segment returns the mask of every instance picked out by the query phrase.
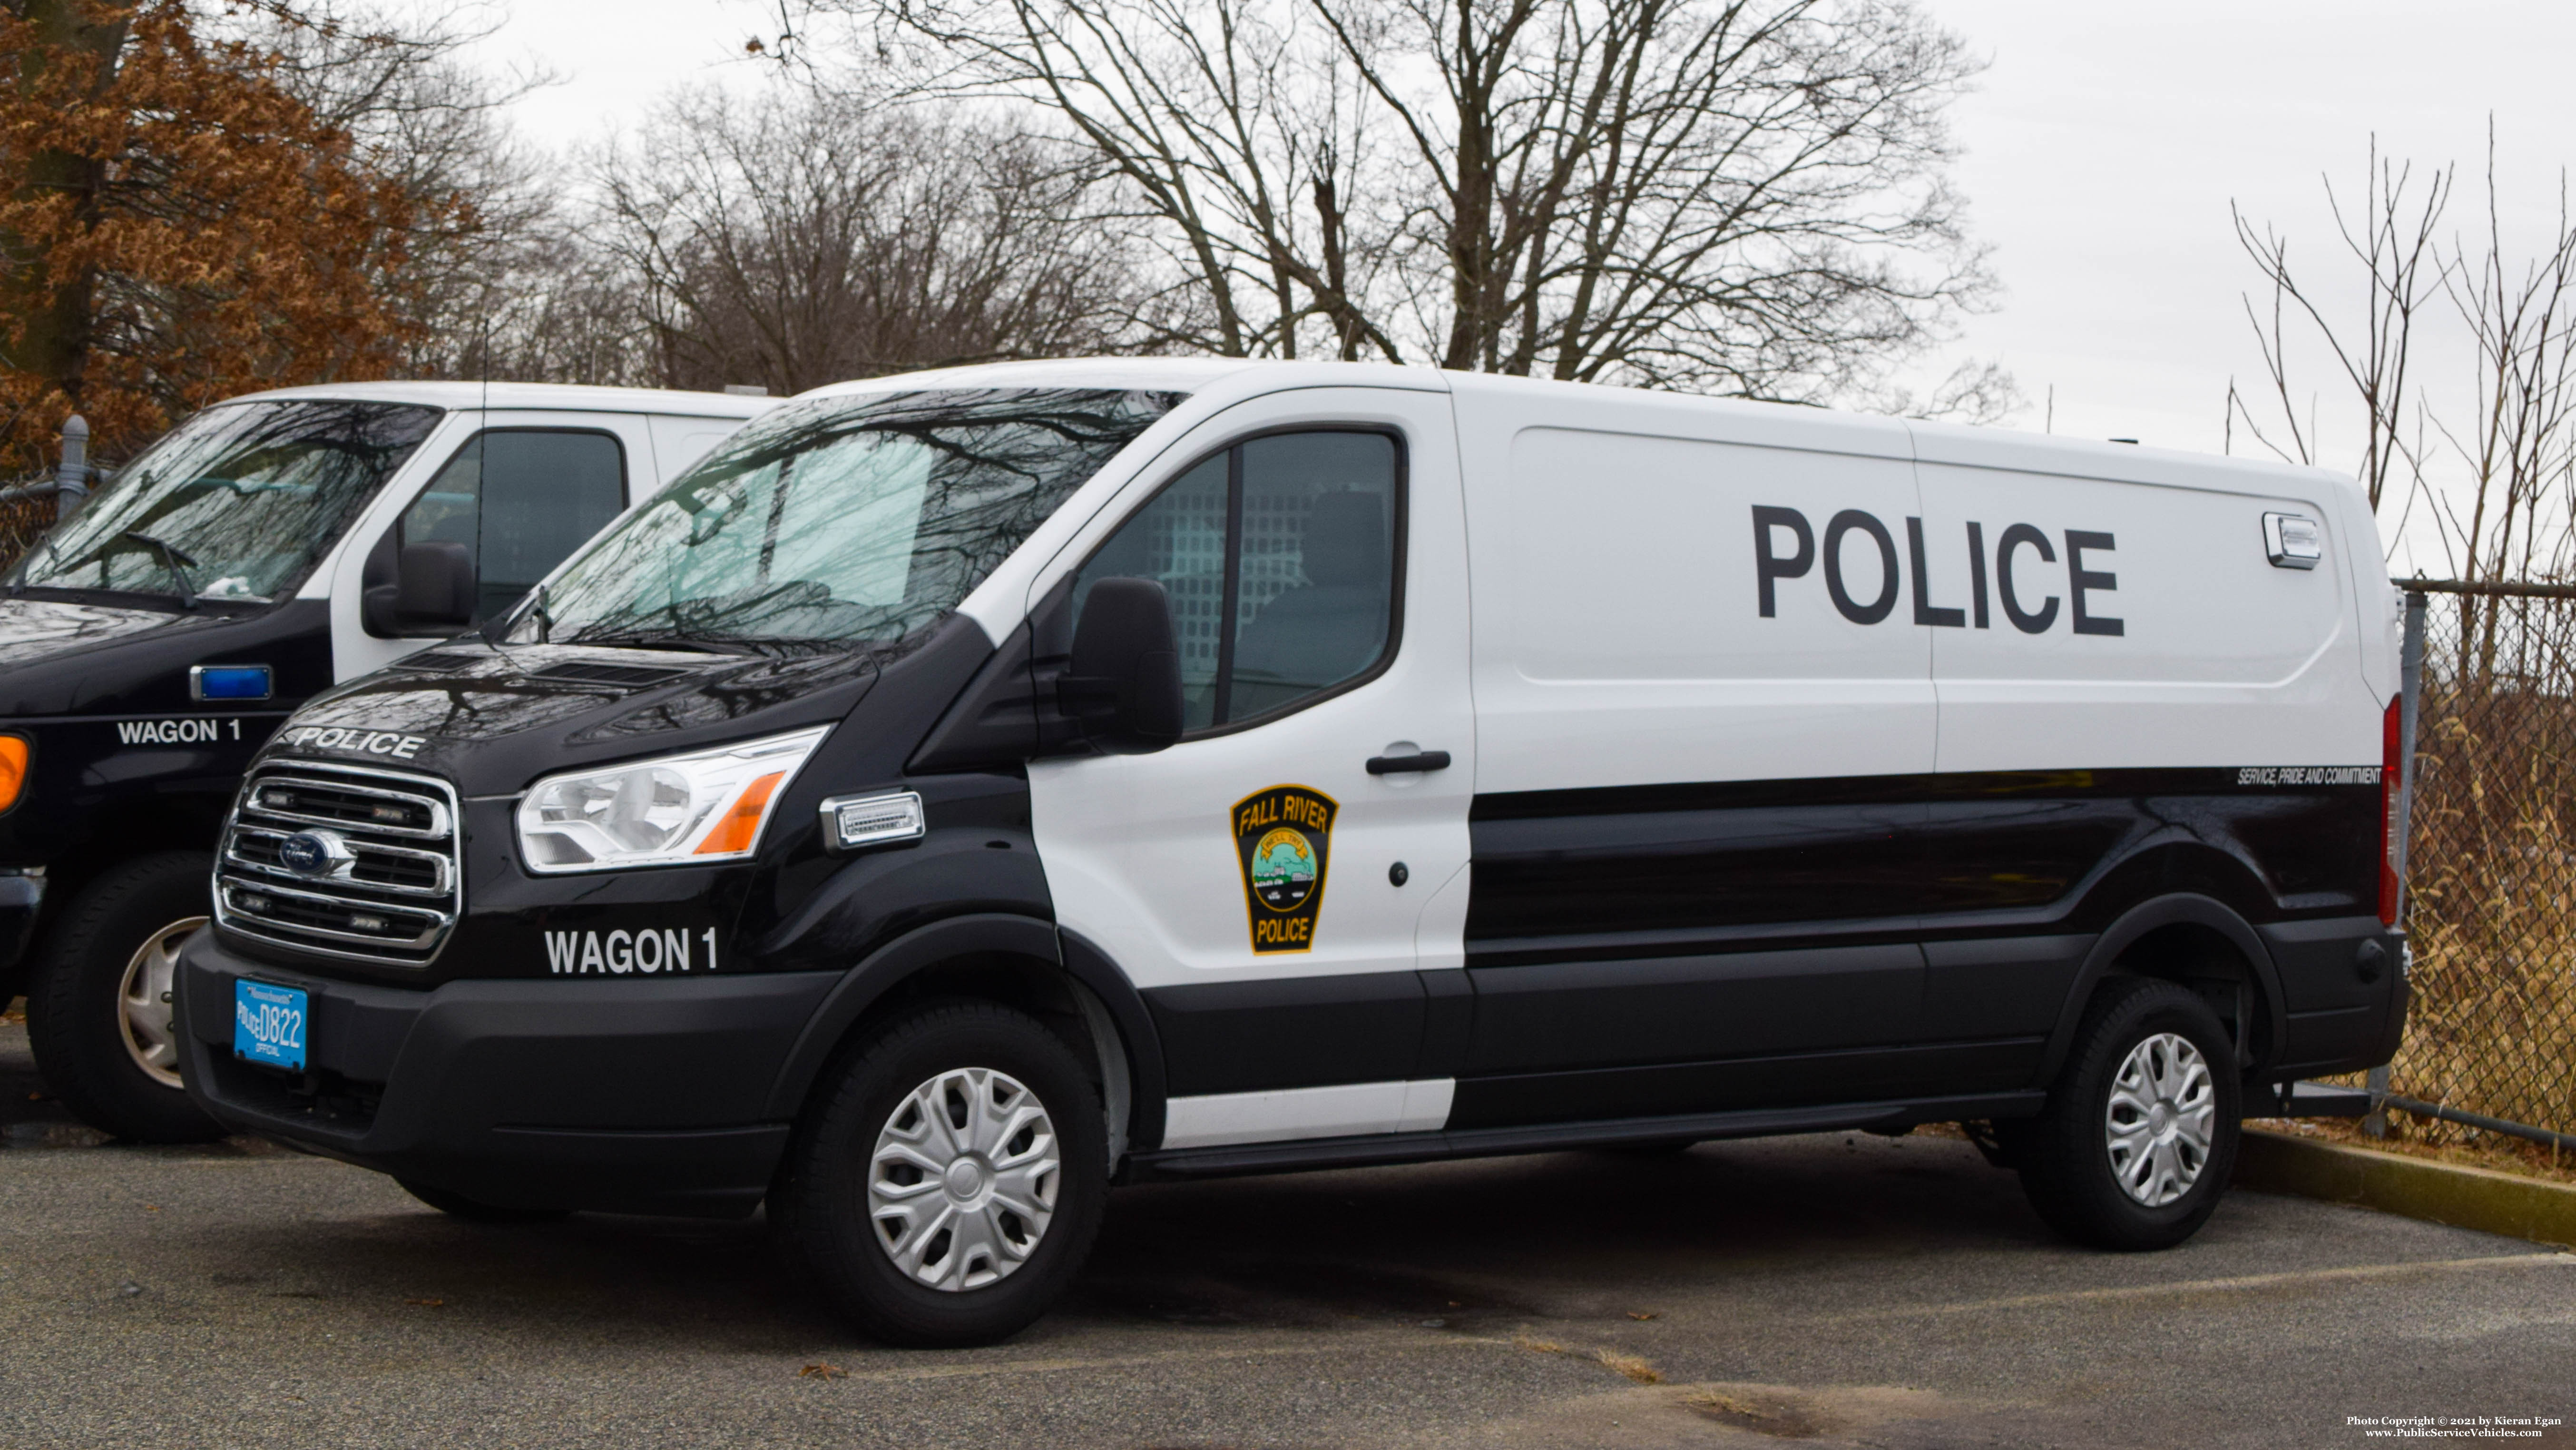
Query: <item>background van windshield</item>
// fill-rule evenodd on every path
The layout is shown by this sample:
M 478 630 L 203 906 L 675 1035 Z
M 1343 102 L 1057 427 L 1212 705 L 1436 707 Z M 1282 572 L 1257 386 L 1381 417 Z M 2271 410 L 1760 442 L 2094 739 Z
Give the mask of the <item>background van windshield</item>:
M 755 423 L 591 545 L 553 581 L 509 635 L 513 641 L 577 642 L 685 640 L 885 645 L 905 641 L 948 614 L 1068 496 L 1177 401 L 1177 395 L 1105 390 L 1010 390 L 824 399 L 780 410 Z
M 354 514 L 435 426 L 441 410 L 422 406 L 343 401 L 302 400 L 222 405 L 202 411 L 147 449 L 64 523 L 30 549 L 9 578 L 17 586 L 192 596 L 214 601 L 267 601 L 292 592 Z

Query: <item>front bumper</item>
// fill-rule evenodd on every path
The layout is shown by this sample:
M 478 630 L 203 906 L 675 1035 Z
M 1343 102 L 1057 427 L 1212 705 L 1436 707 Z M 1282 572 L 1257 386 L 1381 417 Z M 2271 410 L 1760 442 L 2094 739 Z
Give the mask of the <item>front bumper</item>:
M 789 1124 L 764 1120 L 766 1102 L 788 1053 L 838 974 L 807 973 L 628 980 L 455 980 L 427 991 L 344 982 L 244 959 L 201 930 L 181 951 L 176 985 L 189 1093 L 225 1126 L 502 1206 L 715 1216 L 746 1215 L 761 1201 L 787 1139 Z M 244 976 L 309 992 L 308 1070 L 298 1076 L 239 1062 L 231 1053 L 234 981 Z

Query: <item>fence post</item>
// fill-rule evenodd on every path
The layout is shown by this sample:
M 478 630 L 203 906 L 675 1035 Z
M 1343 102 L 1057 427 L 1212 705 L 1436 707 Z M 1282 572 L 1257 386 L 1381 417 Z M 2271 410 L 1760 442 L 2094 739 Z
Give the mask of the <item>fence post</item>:
M 56 478 L 57 519 L 69 519 L 80 507 L 88 495 L 86 451 L 91 429 L 83 417 L 74 413 L 62 427 L 60 462 Z
M 2406 591 L 2401 652 L 2400 771 L 2394 835 L 2395 869 L 2398 882 L 2397 921 L 2404 924 L 2411 839 L 2411 810 L 2417 775 L 2416 740 L 2421 693 L 2428 595 L 2418 588 Z M 2391 1090 L 2390 1068 L 2386 1064 L 2370 1069 L 2366 1081 L 2371 1107 L 2361 1126 L 2370 1137 L 2386 1136 L 2385 1105 Z

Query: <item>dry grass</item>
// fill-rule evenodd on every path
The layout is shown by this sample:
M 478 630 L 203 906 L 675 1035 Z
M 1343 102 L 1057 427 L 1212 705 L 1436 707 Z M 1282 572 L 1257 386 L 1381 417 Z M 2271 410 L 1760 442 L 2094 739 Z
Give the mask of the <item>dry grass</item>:
M 2435 649 L 2419 711 L 2418 778 L 2409 861 L 2414 1000 L 2408 1030 L 2391 1071 L 2397 1094 L 2563 1132 L 2576 1131 L 2576 829 L 2576 607 L 2551 601 L 2513 601 L 2531 606 L 2500 632 L 2493 656 L 2476 644 L 2465 684 L 2456 651 Z M 2423 1144 L 2466 1144 L 2489 1135 L 2451 1124 L 2410 1122 L 2410 1133 Z M 2488 638 L 2482 615 L 2470 623 L 2475 640 Z
M 1593 1361 L 1639 1384 L 1653 1385 L 1664 1382 L 1663 1374 L 1642 1357 L 1608 1349 L 1587 1350 L 1568 1347 L 1552 1341 L 1532 1338 L 1525 1335 L 1515 1338 L 1516 1347 L 1533 1352 L 1560 1355 Z
M 1609 1350 L 1597 1350 L 1593 1356 L 1599 1363 L 1633 1381 L 1642 1384 L 1657 1384 L 1663 1381 L 1663 1375 L 1647 1361 L 1641 1357 Z

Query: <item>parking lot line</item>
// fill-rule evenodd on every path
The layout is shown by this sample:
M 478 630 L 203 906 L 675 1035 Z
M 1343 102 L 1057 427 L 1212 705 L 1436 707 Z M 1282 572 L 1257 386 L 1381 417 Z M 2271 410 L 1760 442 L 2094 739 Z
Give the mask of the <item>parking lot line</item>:
M 2153 1299 L 2211 1293 L 2245 1292 L 2304 1284 L 2375 1280 L 2428 1274 L 2535 1268 L 2576 1268 L 2576 1252 L 2536 1252 L 2453 1259 L 2346 1266 L 2224 1278 L 2010 1296 L 1956 1303 L 1903 1306 L 1826 1316 L 1806 1322 L 1846 1323 Z
M 992 1376 L 1107 1370 L 1182 1364 L 1202 1366 L 1227 1362 L 1294 1357 L 1347 1357 L 1377 1341 L 1408 1351 L 1430 1348 L 1522 1348 L 1512 1339 L 1478 1335 L 1430 1333 L 1417 1336 L 1374 1334 L 1357 1344 L 1345 1338 L 1310 1344 L 1259 1346 L 1230 1345 L 1158 1353 L 913 1366 L 884 1370 L 853 1370 L 831 1378 L 852 1383 L 929 1381 Z

